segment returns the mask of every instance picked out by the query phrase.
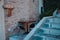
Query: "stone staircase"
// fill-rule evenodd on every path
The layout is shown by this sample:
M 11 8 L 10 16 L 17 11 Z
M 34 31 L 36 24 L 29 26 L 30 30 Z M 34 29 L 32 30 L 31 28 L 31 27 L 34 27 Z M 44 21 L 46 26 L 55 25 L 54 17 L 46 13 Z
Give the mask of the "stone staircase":
M 22 37 L 20 34 L 18 35 L 20 36 L 17 36 L 16 35 L 9 38 L 9 40 L 20 40 L 20 39 L 23 40 L 60 40 L 60 18 L 52 17 L 46 17 L 48 18 L 43 18 L 32 30 L 27 36 L 25 35 L 26 36 L 23 35 Z M 24 38 L 23 37 L 23 36 L 24 36 Z M 16 36 L 16 39 L 15 38 Z
M 60 40 L 60 18 L 50 18 L 45 21 L 47 22 L 44 22 L 42 26 L 39 28 L 38 27 L 38 31 L 37 29 L 36 31 L 32 37 L 31 36 L 30 40 Z

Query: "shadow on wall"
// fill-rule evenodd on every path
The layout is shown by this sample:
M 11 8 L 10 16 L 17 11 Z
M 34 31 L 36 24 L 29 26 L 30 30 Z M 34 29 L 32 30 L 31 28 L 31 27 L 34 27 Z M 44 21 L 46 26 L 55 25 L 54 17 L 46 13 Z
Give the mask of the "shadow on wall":
M 42 12 L 44 13 L 39 14 L 41 15 L 39 16 L 40 20 L 44 17 L 51 16 L 53 16 L 53 11 L 54 13 L 55 8 L 49 10 Z

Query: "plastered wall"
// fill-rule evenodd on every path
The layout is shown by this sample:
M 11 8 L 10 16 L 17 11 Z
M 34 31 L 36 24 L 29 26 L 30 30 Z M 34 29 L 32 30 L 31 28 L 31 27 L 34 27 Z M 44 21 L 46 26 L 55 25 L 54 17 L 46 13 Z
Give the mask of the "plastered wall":
M 13 8 L 12 15 L 9 17 L 8 18 L 5 14 L 5 21 L 6 31 L 6 33 L 9 28 L 12 30 L 15 26 L 18 21 L 23 21 L 36 20 L 38 19 L 38 14 L 37 10 L 38 4 L 37 0 L 35 0 L 33 3 L 33 0 L 6 0 L 5 3 L 6 4 L 8 4 L 13 5 L 14 9 Z M 6 12 L 5 11 L 5 13 L 6 13 Z
M 1 0 L 0 3 L 0 40 L 5 40 L 5 27 L 4 16 L 4 10 L 2 6 L 3 6 L 4 2 L 4 0 Z

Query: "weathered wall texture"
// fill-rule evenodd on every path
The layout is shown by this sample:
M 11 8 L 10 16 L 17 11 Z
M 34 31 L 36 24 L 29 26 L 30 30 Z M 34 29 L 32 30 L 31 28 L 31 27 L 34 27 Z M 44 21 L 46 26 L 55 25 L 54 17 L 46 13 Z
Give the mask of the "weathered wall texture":
M 3 6 L 4 2 L 4 0 L 0 0 L 0 40 L 5 40 L 5 27 L 4 16 L 4 10 L 2 6 Z
M 23 21 L 36 20 L 38 15 L 36 7 L 38 6 L 37 0 L 35 0 L 33 3 L 33 0 L 6 0 L 5 3 L 6 5 L 7 3 L 13 5 L 14 7 L 13 11 L 12 12 L 12 16 L 10 17 L 5 16 L 5 22 L 6 26 L 5 24 L 6 28 L 6 32 L 8 28 L 12 28 L 10 29 L 14 28 L 15 24 L 19 21 L 22 21 L 23 19 Z

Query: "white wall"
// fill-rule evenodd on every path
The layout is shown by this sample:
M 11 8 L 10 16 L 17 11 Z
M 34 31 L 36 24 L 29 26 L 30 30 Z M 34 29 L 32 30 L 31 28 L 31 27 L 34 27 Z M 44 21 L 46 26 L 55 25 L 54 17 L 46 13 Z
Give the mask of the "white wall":
M 39 13 L 41 13 L 41 7 L 43 7 L 43 0 L 39 0 Z
M 37 20 L 38 17 L 37 16 L 38 14 L 36 10 L 37 2 L 36 1 L 38 0 L 35 0 L 33 3 L 33 0 L 6 0 L 8 1 L 4 3 L 8 4 L 8 3 L 14 6 L 14 8 L 12 12 L 12 15 L 9 17 L 8 18 L 6 15 L 5 20 L 6 25 L 5 23 L 6 29 L 6 34 L 9 28 L 11 31 L 14 27 L 15 28 L 16 23 L 19 21 L 26 21 L 33 20 Z
M 1 0 L 0 3 L 0 40 L 5 40 L 5 32 L 4 21 L 4 11 L 2 5 L 3 7 L 3 0 Z

